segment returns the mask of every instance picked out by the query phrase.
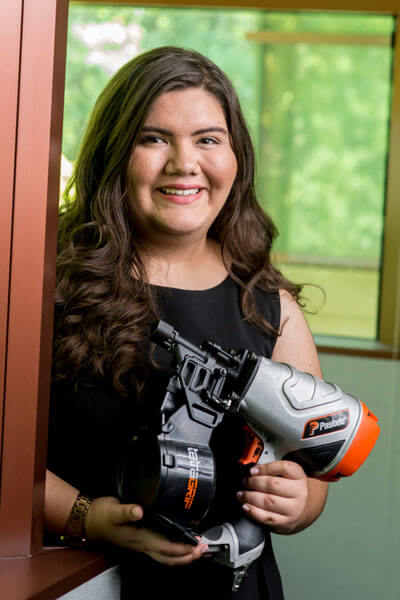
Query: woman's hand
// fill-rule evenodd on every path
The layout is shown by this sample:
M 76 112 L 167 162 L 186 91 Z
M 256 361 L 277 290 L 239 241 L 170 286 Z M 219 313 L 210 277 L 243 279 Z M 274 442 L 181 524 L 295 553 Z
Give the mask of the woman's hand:
M 131 504 L 121 504 L 115 497 L 99 497 L 92 502 L 85 520 L 85 531 L 87 539 L 105 541 L 114 545 L 146 554 L 158 562 L 172 566 L 188 564 L 200 558 L 208 549 L 207 545 L 203 543 L 193 546 L 189 544 L 173 542 L 163 535 L 152 530 L 133 524 L 143 518 L 143 510 L 139 505 Z
M 302 467 L 294 462 L 282 460 L 256 466 L 251 468 L 250 475 L 245 481 L 247 490 L 238 492 L 238 498 L 247 514 L 256 521 L 266 526 L 275 533 L 286 534 L 294 533 L 302 529 L 309 523 L 305 518 L 310 498 L 308 479 Z

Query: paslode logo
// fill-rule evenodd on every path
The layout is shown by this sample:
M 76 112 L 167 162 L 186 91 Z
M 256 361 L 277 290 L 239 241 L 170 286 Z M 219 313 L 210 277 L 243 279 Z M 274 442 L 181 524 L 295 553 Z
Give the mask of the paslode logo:
M 316 419 L 311 419 L 306 423 L 303 434 L 302 439 L 306 439 L 322 435 L 331 433 L 345 429 L 349 423 L 349 410 L 345 410 L 323 416 Z
M 187 490 L 184 501 L 185 509 L 189 510 L 191 507 L 197 491 L 198 483 L 199 460 L 198 455 L 198 449 L 196 448 L 188 447 L 189 463 L 190 464 L 188 485 L 187 486 Z

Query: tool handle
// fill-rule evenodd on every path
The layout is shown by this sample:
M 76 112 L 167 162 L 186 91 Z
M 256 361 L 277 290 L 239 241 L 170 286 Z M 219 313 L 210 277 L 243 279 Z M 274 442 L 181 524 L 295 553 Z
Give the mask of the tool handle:
M 213 559 L 220 564 L 236 569 L 245 566 L 245 568 L 261 555 L 265 541 L 264 532 L 262 526 L 249 519 L 245 515 L 233 520 L 211 528 L 204 533 L 201 541 L 207 543 Z

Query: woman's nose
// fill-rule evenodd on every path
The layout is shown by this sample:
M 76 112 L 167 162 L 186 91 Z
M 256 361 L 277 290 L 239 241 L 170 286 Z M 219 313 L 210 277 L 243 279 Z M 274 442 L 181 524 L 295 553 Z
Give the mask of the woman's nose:
M 199 174 L 200 168 L 198 161 L 198 154 L 196 149 L 190 144 L 178 144 L 174 145 L 171 145 L 170 150 L 164 169 L 166 174 L 171 175 L 184 175 Z

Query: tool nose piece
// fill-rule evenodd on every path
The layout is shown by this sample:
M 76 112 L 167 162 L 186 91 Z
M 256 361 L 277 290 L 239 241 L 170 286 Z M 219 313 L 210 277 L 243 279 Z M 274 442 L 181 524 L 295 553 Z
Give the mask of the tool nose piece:
M 149 337 L 154 341 L 159 343 L 167 341 L 172 340 L 176 337 L 176 332 L 171 325 L 161 320 L 153 321 L 149 328 Z

